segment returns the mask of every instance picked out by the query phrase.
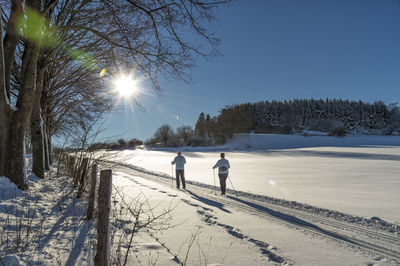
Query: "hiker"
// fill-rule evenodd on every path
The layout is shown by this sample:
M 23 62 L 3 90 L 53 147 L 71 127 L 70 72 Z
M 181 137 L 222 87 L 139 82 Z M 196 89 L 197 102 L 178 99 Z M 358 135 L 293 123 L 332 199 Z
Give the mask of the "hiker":
M 223 153 L 220 154 L 221 159 L 217 161 L 217 163 L 213 166 L 213 170 L 214 169 L 218 167 L 218 174 L 220 182 L 221 194 L 221 195 L 225 195 L 226 187 L 226 180 L 228 177 L 228 173 L 229 173 L 228 169 L 230 168 L 229 160 L 225 159 L 225 154 Z
M 176 180 L 178 190 L 180 187 L 180 182 L 181 179 L 183 189 L 186 189 L 186 186 L 184 174 L 184 165 L 186 162 L 185 157 L 181 155 L 181 151 L 178 151 L 178 157 L 177 155 L 171 163 L 172 165 L 175 164 L 176 164 Z M 180 180 L 179 181 L 179 178 L 180 176 Z

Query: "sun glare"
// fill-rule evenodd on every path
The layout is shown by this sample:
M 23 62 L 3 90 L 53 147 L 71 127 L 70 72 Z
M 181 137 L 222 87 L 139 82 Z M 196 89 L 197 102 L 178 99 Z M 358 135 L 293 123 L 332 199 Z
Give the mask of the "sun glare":
M 116 79 L 114 83 L 115 85 L 115 90 L 119 93 L 120 97 L 128 98 L 129 97 L 136 93 L 138 90 L 138 80 L 133 79 L 131 76 L 125 75 L 121 75 L 120 77 Z

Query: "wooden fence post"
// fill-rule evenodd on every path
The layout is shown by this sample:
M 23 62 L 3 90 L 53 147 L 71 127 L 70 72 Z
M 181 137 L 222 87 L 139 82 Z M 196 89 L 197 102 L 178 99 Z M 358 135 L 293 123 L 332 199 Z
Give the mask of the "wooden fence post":
M 79 180 L 80 185 L 79 188 L 77 195 L 77 198 L 79 198 L 81 197 L 85 187 L 85 181 L 88 165 L 88 158 L 84 158 L 82 161 L 82 162 L 79 173 L 77 180 Z
M 77 157 L 76 161 L 76 165 L 75 169 L 73 173 L 73 187 L 76 188 L 78 187 L 80 174 L 81 170 L 82 163 L 81 165 L 82 159 Z
M 70 157 L 69 162 L 68 169 L 71 175 L 74 176 L 75 161 L 75 157 L 71 156 Z
M 97 165 L 98 164 L 93 164 L 92 166 L 91 175 L 91 183 L 89 199 L 87 215 L 87 220 L 88 220 L 92 219 L 93 215 L 94 205 L 96 194 L 97 173 L 98 168 Z
M 97 251 L 94 262 L 96 266 L 106 266 L 110 265 L 109 256 L 110 258 L 110 245 L 109 224 L 109 220 L 111 205 L 112 179 L 112 170 L 102 170 L 100 173 L 100 180 L 98 198 L 98 219 L 97 230 L 98 236 Z

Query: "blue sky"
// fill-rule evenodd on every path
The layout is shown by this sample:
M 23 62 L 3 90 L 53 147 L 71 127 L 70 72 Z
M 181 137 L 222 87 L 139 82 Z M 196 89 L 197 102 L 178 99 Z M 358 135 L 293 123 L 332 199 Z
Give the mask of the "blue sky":
M 387 103 L 400 102 L 400 1 L 392 0 L 237 0 L 230 8 L 222 9 L 217 12 L 218 21 L 213 26 L 221 40 L 220 50 L 225 55 L 210 62 L 199 58 L 196 66 L 190 71 L 192 83 L 160 81 L 164 91 L 163 98 L 158 98 L 155 93 L 139 95 L 139 100 L 145 111 L 136 107 L 124 109 L 124 103 L 119 104 L 123 110 L 106 116 L 105 120 L 108 127 L 102 134 L 102 138 L 149 139 L 161 124 L 168 124 L 175 128 L 184 125 L 194 126 L 201 111 L 216 116 L 219 110 L 227 105 L 268 100 L 288 100 L 296 98 L 337 98 L 372 102 L 381 100 Z

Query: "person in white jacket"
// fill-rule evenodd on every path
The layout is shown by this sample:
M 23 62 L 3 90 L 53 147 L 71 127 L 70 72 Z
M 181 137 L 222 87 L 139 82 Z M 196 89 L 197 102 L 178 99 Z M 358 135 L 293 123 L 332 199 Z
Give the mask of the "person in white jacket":
M 176 164 L 176 180 L 178 190 L 180 187 L 180 183 L 179 176 L 183 184 L 182 185 L 183 189 L 186 189 L 186 186 L 184 174 L 184 165 L 186 162 L 185 157 L 181 155 L 181 151 L 180 151 L 176 154 L 178 154 L 171 163 L 172 165 Z
M 221 159 L 217 161 L 217 163 L 213 166 L 213 170 L 214 169 L 218 167 L 218 174 L 220 182 L 221 194 L 221 195 L 225 195 L 226 187 L 226 180 L 228 177 L 228 173 L 229 173 L 228 169 L 230 168 L 229 160 L 225 159 L 225 154 L 223 153 L 220 154 Z

